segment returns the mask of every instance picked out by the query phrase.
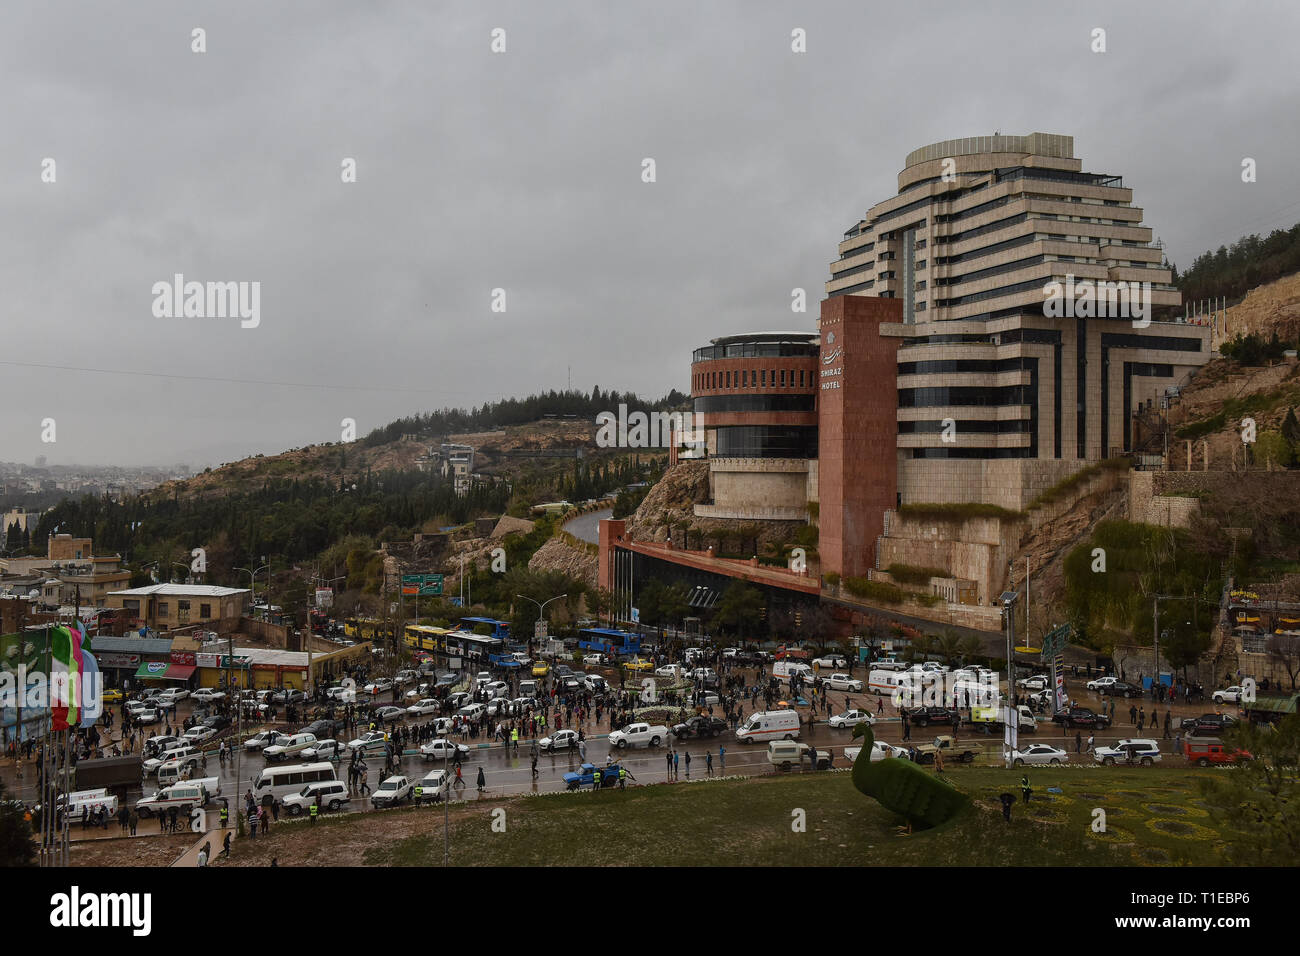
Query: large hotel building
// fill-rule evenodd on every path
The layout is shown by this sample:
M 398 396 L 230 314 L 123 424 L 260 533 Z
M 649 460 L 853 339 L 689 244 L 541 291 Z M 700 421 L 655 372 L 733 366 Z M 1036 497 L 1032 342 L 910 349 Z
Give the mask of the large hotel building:
M 1085 172 L 1069 136 L 1035 133 L 1024 136 L 998 135 L 943 141 L 913 151 L 898 177 L 898 193 L 874 205 L 842 235 L 816 331 L 726 335 L 695 351 L 691 360 L 695 423 L 705 429 L 711 500 L 695 507 L 698 517 L 807 521 L 810 502 L 817 502 L 822 571 L 861 576 L 875 566 L 878 539 L 887 532 L 888 513 L 908 504 L 985 503 L 1020 513 L 1038 494 L 1089 464 L 1133 451 L 1141 437 L 1137 413 L 1189 378 L 1210 356 L 1210 329 L 1177 316 L 1182 299 L 1131 191 L 1117 175 Z

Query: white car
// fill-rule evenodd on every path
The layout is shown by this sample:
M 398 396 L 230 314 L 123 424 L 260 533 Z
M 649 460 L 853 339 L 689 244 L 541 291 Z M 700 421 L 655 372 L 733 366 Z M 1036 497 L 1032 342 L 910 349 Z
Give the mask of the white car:
M 1213 701 L 1218 704 L 1229 703 L 1240 703 L 1242 699 L 1242 687 L 1235 685 L 1213 692 L 1212 697 Z
M 386 678 L 382 678 L 366 684 L 363 689 L 366 694 L 381 694 L 386 693 L 392 690 L 394 686 L 394 682 Z
M 1160 761 L 1162 756 L 1155 739 L 1145 739 L 1125 738 L 1117 741 L 1114 745 L 1097 747 L 1094 753 L 1096 761 L 1105 765 L 1124 764 L 1130 762 L 1130 755 L 1132 762 L 1147 766 Z
M 469 746 L 441 738 L 430 741 L 420 747 L 420 753 L 424 759 L 431 759 L 448 760 L 455 759 L 458 755 L 463 759 L 469 755 Z
M 607 664 L 607 657 L 603 654 L 597 653 L 584 656 L 582 661 L 585 666 L 601 666 Z
M 190 692 L 186 689 L 177 687 L 168 687 L 156 693 L 157 698 L 164 706 L 170 706 L 175 703 L 190 696 Z
M 376 808 L 384 806 L 392 806 L 412 798 L 413 791 L 412 783 L 404 776 L 392 776 L 380 783 L 371 796 L 372 803 Z
M 1041 675 L 1034 675 L 1027 678 L 1022 678 L 1016 682 L 1016 687 L 1029 691 L 1045 691 L 1048 687 L 1049 681 L 1048 677 Z
M 1034 744 L 1022 750 L 1013 750 L 1012 755 L 1013 766 L 1034 765 L 1058 765 L 1068 762 L 1068 754 L 1065 750 L 1045 744 Z
M 183 735 L 185 740 L 198 744 L 217 736 L 218 732 L 215 728 L 203 725 L 198 725 L 186 731 Z
M 347 744 L 349 750 L 361 750 L 363 754 L 372 752 L 385 753 L 388 741 L 388 735 L 381 731 L 369 731 Z
M 282 805 L 290 816 L 299 816 L 310 812 L 310 808 L 316 801 L 317 793 L 320 797 L 321 810 L 337 811 L 350 801 L 346 783 L 336 780 L 314 782 L 305 785 L 302 790 L 283 798 Z
M 577 731 L 564 729 L 557 731 L 549 736 L 541 738 L 538 742 L 540 748 L 550 752 L 560 749 L 577 749 L 579 742 Z
M 407 711 L 403 708 L 395 706 L 385 706 L 374 711 L 374 716 L 386 722 L 393 722 L 403 720 L 408 716 Z
M 847 674 L 841 673 L 834 673 L 825 679 L 825 683 L 833 690 L 848 691 L 859 693 L 863 692 L 864 684 L 860 679 L 856 679 Z
M 431 698 L 424 698 L 405 708 L 409 714 L 422 716 L 439 713 L 441 706 L 438 700 Z
M 812 664 L 816 667 L 829 669 L 834 668 L 843 668 L 848 666 L 848 661 L 843 655 L 827 655 L 827 656 L 812 660 Z
M 244 741 L 243 746 L 245 750 L 254 751 L 261 750 L 267 746 L 274 744 L 278 739 L 289 736 L 286 732 L 271 730 L 265 730 Z
M 509 689 L 508 684 L 504 681 L 492 681 L 482 685 L 482 689 L 487 693 L 490 698 L 497 698 L 507 696 Z
M 853 728 L 856 724 L 864 722 L 871 726 L 875 721 L 875 717 L 866 711 L 857 709 L 852 709 L 830 717 L 828 723 L 833 728 Z
M 335 760 L 342 758 L 344 748 L 343 744 L 334 739 L 319 740 L 310 747 L 301 751 L 300 756 L 304 761 Z
M 326 692 L 327 699 L 334 700 L 340 702 L 355 702 L 356 696 L 355 686 L 351 685 L 341 685 L 330 687 Z
M 654 672 L 656 677 L 677 679 L 683 675 L 683 668 L 679 665 L 671 664 L 656 668 Z
M 192 696 L 195 701 L 204 702 L 214 702 L 224 700 L 227 696 L 225 692 L 212 688 L 200 688 L 194 692 Z
M 873 762 L 892 757 L 903 759 L 908 759 L 908 751 L 904 748 L 892 745 L 882 741 L 874 741 L 870 759 Z M 845 747 L 844 752 L 845 758 L 851 762 L 856 760 L 861 751 L 861 747 Z
M 1113 676 L 1104 676 L 1087 682 L 1085 686 L 1089 691 L 1100 691 L 1103 687 L 1107 687 L 1118 682 L 1118 678 Z
M 419 675 L 416 670 L 408 669 L 398 670 L 396 676 L 396 682 L 400 684 L 404 684 L 413 682 L 417 680 Z

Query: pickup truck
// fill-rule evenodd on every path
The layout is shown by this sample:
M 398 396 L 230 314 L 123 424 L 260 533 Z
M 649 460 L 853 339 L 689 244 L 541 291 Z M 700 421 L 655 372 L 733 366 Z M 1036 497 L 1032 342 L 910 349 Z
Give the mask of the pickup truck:
M 398 775 L 389 777 L 380 783 L 371 796 L 372 803 L 376 808 L 394 806 L 404 801 L 411 799 L 413 794 L 413 786 L 407 777 Z
M 703 715 L 695 715 L 684 722 L 676 725 L 672 728 L 672 733 L 675 738 L 680 739 L 707 737 L 715 737 L 729 729 L 726 721 L 720 718 Z
M 594 765 L 589 763 L 583 763 L 578 772 L 570 772 L 565 774 L 563 778 L 567 790 L 577 790 L 584 786 L 590 786 L 594 788 L 594 773 L 599 768 L 601 775 L 601 790 L 617 786 L 619 779 L 619 764 L 613 764 L 606 767 L 598 768 Z
M 934 763 L 936 753 L 942 753 L 946 760 L 958 760 L 969 763 L 982 751 L 978 745 L 966 745 L 955 740 L 950 736 L 940 736 L 932 743 L 920 745 L 915 748 L 917 753 L 916 762 L 920 764 Z
M 609 745 L 621 749 L 638 746 L 657 746 L 667 740 L 669 735 L 668 728 L 663 725 L 652 725 L 642 722 L 629 724 L 619 730 L 611 732 L 608 736 Z

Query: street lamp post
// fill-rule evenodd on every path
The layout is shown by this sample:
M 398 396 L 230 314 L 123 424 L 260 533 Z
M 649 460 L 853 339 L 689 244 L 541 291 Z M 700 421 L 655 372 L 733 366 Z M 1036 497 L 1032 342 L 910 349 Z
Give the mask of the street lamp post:
M 539 610 L 539 622 L 543 619 L 545 607 L 553 602 L 567 597 L 567 593 L 550 598 L 544 602 L 539 602 L 531 598 L 521 594 L 515 596 L 529 601 L 537 606 Z M 532 639 L 529 639 L 529 644 L 530 650 L 529 652 L 531 656 Z
M 256 574 L 263 570 L 267 570 L 269 579 L 269 565 L 264 565 L 255 569 L 241 568 L 235 568 L 234 570 L 250 574 L 250 602 L 254 608 L 256 604 L 255 595 L 255 582 Z M 269 608 L 269 580 L 268 582 L 268 610 Z

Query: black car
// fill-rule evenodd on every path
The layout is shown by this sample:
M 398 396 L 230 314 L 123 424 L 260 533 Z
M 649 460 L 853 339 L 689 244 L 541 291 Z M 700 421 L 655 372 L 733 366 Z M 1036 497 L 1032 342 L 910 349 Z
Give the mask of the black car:
M 1067 728 L 1081 727 L 1092 728 L 1107 728 L 1111 722 L 1110 717 L 1104 713 L 1099 714 L 1088 708 L 1075 707 L 1054 716 L 1054 721 L 1062 723 Z
M 692 737 L 715 737 L 729 729 L 726 721 L 720 718 L 703 715 L 698 715 L 672 727 L 674 737 L 681 739 Z
M 1180 726 L 1184 732 L 1196 736 L 1216 736 L 1236 723 L 1236 719 L 1228 715 L 1209 713 L 1195 717 L 1183 718 Z
M 1131 698 L 1138 697 L 1143 693 L 1142 689 L 1133 684 L 1122 681 L 1118 681 L 1111 684 L 1103 686 L 1098 690 L 1100 694 L 1118 697 Z
M 232 723 L 229 718 L 219 715 L 215 715 L 204 718 L 201 725 L 209 727 L 217 731 L 221 731 L 230 728 Z
M 319 719 L 302 728 L 301 733 L 311 733 L 319 740 L 329 739 L 334 737 L 338 731 L 342 730 L 345 725 L 343 720 Z
M 936 706 L 927 706 L 908 710 L 908 717 L 912 723 L 919 727 L 924 727 L 932 723 L 937 724 L 943 724 L 951 726 L 955 720 L 959 725 L 961 721 L 959 712 L 953 709 Z

